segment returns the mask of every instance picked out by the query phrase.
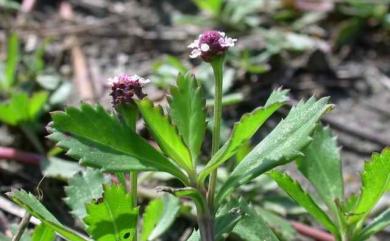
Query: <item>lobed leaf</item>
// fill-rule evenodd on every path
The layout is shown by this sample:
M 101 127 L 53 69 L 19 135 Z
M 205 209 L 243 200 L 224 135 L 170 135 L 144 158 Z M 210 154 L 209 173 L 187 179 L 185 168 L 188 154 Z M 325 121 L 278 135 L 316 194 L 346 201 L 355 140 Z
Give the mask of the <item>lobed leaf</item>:
M 220 202 L 239 185 L 244 184 L 263 173 L 270 170 L 275 167 L 289 162 L 302 154 L 300 150 L 308 144 L 311 140 L 310 136 L 321 116 L 333 106 L 327 104 L 329 98 L 323 98 L 317 101 L 312 97 L 308 101 L 298 103 L 290 112 L 285 119 L 280 122 L 267 137 L 266 137 L 238 164 L 229 177 L 218 192 L 217 199 Z
M 151 201 L 145 210 L 145 213 L 143 217 L 143 229 L 141 239 L 143 241 L 154 240 L 166 231 L 171 225 L 174 221 L 180 209 L 180 201 L 172 195 L 166 195 L 161 198 Z
M 313 141 L 306 147 L 302 151 L 304 156 L 297 158 L 297 164 L 299 169 L 315 188 L 318 193 L 332 211 L 337 212 L 338 209 L 335 200 L 342 201 L 344 198 L 344 193 L 342 172 L 340 152 L 336 142 L 336 138 L 332 136 L 330 130 L 326 127 L 318 126 L 312 135 Z
M 338 230 L 335 225 L 327 215 L 315 202 L 309 194 L 302 189 L 298 182 L 294 181 L 291 177 L 286 174 L 282 173 L 278 171 L 272 171 L 270 174 L 272 178 L 276 181 L 280 188 L 281 188 L 294 200 L 301 206 L 307 210 L 314 218 L 328 230 L 334 234 L 338 234 Z
M 54 241 L 55 239 L 55 234 L 54 230 L 49 227 L 43 223 L 36 227 L 32 235 L 32 241 Z
M 67 154 L 75 159 L 79 159 L 81 164 L 99 168 L 105 171 L 124 171 L 137 170 L 142 171 L 151 170 L 167 172 L 175 176 L 185 183 L 187 179 L 182 170 L 147 143 L 148 142 L 139 136 L 129 127 L 123 124 L 116 118 L 106 112 L 101 106 L 93 107 L 87 104 L 83 104 L 80 109 L 72 107 L 67 108 L 64 112 L 52 112 L 53 123 L 50 131 L 52 132 L 48 137 L 57 142 L 57 145 L 67 150 Z
M 177 132 L 176 128 L 171 124 L 168 116 L 164 115 L 163 111 L 161 107 L 155 107 L 151 101 L 145 98 L 144 100 L 136 101 L 138 108 L 142 115 L 146 123 L 149 128 L 151 133 L 165 154 L 172 158 L 179 165 L 187 170 L 193 170 L 193 166 L 190 152 Z
M 69 228 L 64 226 L 44 207 L 35 196 L 30 193 L 25 192 L 24 190 L 19 190 L 21 191 L 17 191 L 9 193 L 8 194 L 15 202 L 24 208 L 33 216 L 39 219 L 40 221 L 53 230 L 59 235 L 65 239 L 71 241 L 91 241 L 85 237 L 73 230 Z
M 102 173 L 98 170 L 91 169 L 87 169 L 86 171 L 75 175 L 74 177 L 69 180 L 68 184 L 65 188 L 66 197 L 64 200 L 67 205 L 71 208 L 71 213 L 77 218 L 81 221 L 86 217 L 86 211 L 85 204 L 89 203 L 93 200 L 101 197 L 103 192 L 103 188 L 104 178 Z
M 351 222 L 358 222 L 362 220 L 369 215 L 369 213 L 382 196 L 387 190 L 390 183 L 390 148 L 386 148 L 380 153 L 374 153 L 371 158 L 371 160 L 366 162 L 364 168 L 362 175 L 362 184 L 361 193 L 358 201 L 353 211 L 353 215 L 349 218 Z
M 137 230 L 138 208 L 132 208 L 132 197 L 122 188 L 124 187 L 114 185 L 110 186 L 104 185 L 104 192 L 102 200 L 97 201 L 87 204 L 86 208 L 87 212 L 87 215 L 84 220 L 87 225 L 87 232 L 97 241 L 109 241 L 128 240 L 132 240 Z
M 193 162 L 196 162 L 200 153 L 206 130 L 206 122 L 205 99 L 200 85 L 196 80 L 194 76 L 189 74 L 183 75 L 179 74 L 177 80 L 177 86 L 172 87 L 170 92 L 172 96 L 170 99 L 171 116 L 173 121 L 176 125 L 179 132 L 190 151 Z
M 205 168 L 200 172 L 198 179 L 199 182 L 203 182 L 211 172 L 239 151 L 239 148 L 244 144 L 251 138 L 270 116 L 284 104 L 288 100 L 287 95 L 288 91 L 278 89 L 272 93 L 269 99 L 264 107 L 260 107 L 249 113 L 242 116 L 239 122 L 235 123 L 230 137 L 226 143 L 222 146 L 207 164 Z

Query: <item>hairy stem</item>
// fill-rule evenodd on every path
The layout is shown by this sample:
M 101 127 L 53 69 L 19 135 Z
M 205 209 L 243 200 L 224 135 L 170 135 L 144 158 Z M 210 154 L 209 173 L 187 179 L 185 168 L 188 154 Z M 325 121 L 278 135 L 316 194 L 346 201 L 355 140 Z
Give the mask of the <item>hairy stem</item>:
M 197 207 L 197 219 L 199 231 L 200 233 L 201 241 L 214 241 L 214 219 L 212 214 L 211 213 L 207 203 L 206 198 L 203 198 L 204 201 L 201 203 L 195 202 Z
M 220 130 L 222 114 L 222 97 L 223 75 L 223 71 L 224 57 L 222 56 L 216 58 L 211 64 L 213 69 L 215 80 L 215 85 L 214 108 L 213 122 L 212 143 L 212 153 L 211 151 L 212 156 L 218 151 L 220 143 Z M 208 204 L 211 210 L 215 209 L 214 208 L 214 200 L 216 188 L 217 178 L 217 169 L 211 173 L 210 178 L 208 190 Z

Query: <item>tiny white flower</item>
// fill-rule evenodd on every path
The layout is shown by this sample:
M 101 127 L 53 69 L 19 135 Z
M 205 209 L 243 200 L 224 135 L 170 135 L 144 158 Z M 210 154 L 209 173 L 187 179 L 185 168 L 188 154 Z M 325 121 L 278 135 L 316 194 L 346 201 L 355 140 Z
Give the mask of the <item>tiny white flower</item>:
M 200 50 L 203 52 L 207 52 L 210 48 L 211 47 L 207 44 L 203 43 L 202 45 L 201 43 Z
M 196 48 L 192 50 L 190 56 L 190 58 L 196 58 L 200 56 L 201 56 L 201 50 L 197 48 Z

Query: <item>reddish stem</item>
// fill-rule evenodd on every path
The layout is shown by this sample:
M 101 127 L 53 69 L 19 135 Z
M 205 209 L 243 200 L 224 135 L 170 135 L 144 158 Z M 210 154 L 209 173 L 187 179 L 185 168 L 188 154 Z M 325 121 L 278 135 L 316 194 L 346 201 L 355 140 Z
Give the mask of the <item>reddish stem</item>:
M 43 157 L 37 154 L 18 150 L 13 148 L 7 147 L 0 147 L 0 159 L 13 160 L 19 161 L 20 162 L 24 164 L 35 165 L 39 165 L 40 161 L 44 158 Z
M 291 223 L 293 227 L 297 230 L 297 232 L 307 237 L 310 237 L 318 241 L 335 241 L 334 237 L 330 234 L 326 232 L 313 228 L 304 224 L 298 222 L 292 221 Z

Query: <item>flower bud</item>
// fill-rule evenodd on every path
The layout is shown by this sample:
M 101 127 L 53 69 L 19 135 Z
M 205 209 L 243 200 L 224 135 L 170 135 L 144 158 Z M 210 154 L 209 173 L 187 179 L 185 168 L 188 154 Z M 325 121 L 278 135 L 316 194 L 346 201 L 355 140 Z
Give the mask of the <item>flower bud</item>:
M 116 106 L 121 104 L 125 104 L 132 103 L 134 97 L 141 99 L 146 96 L 143 92 L 142 88 L 145 84 L 150 82 L 150 80 L 141 77 L 137 75 L 123 74 L 109 79 L 111 86 L 111 91 L 110 95 L 112 96 L 113 101 L 113 105 Z
M 207 31 L 202 34 L 193 42 L 187 47 L 193 50 L 192 51 L 189 58 L 196 58 L 200 56 L 203 60 L 207 62 L 211 62 L 215 57 L 223 55 L 229 47 L 233 47 L 237 40 L 226 36 L 225 32 L 213 31 Z

